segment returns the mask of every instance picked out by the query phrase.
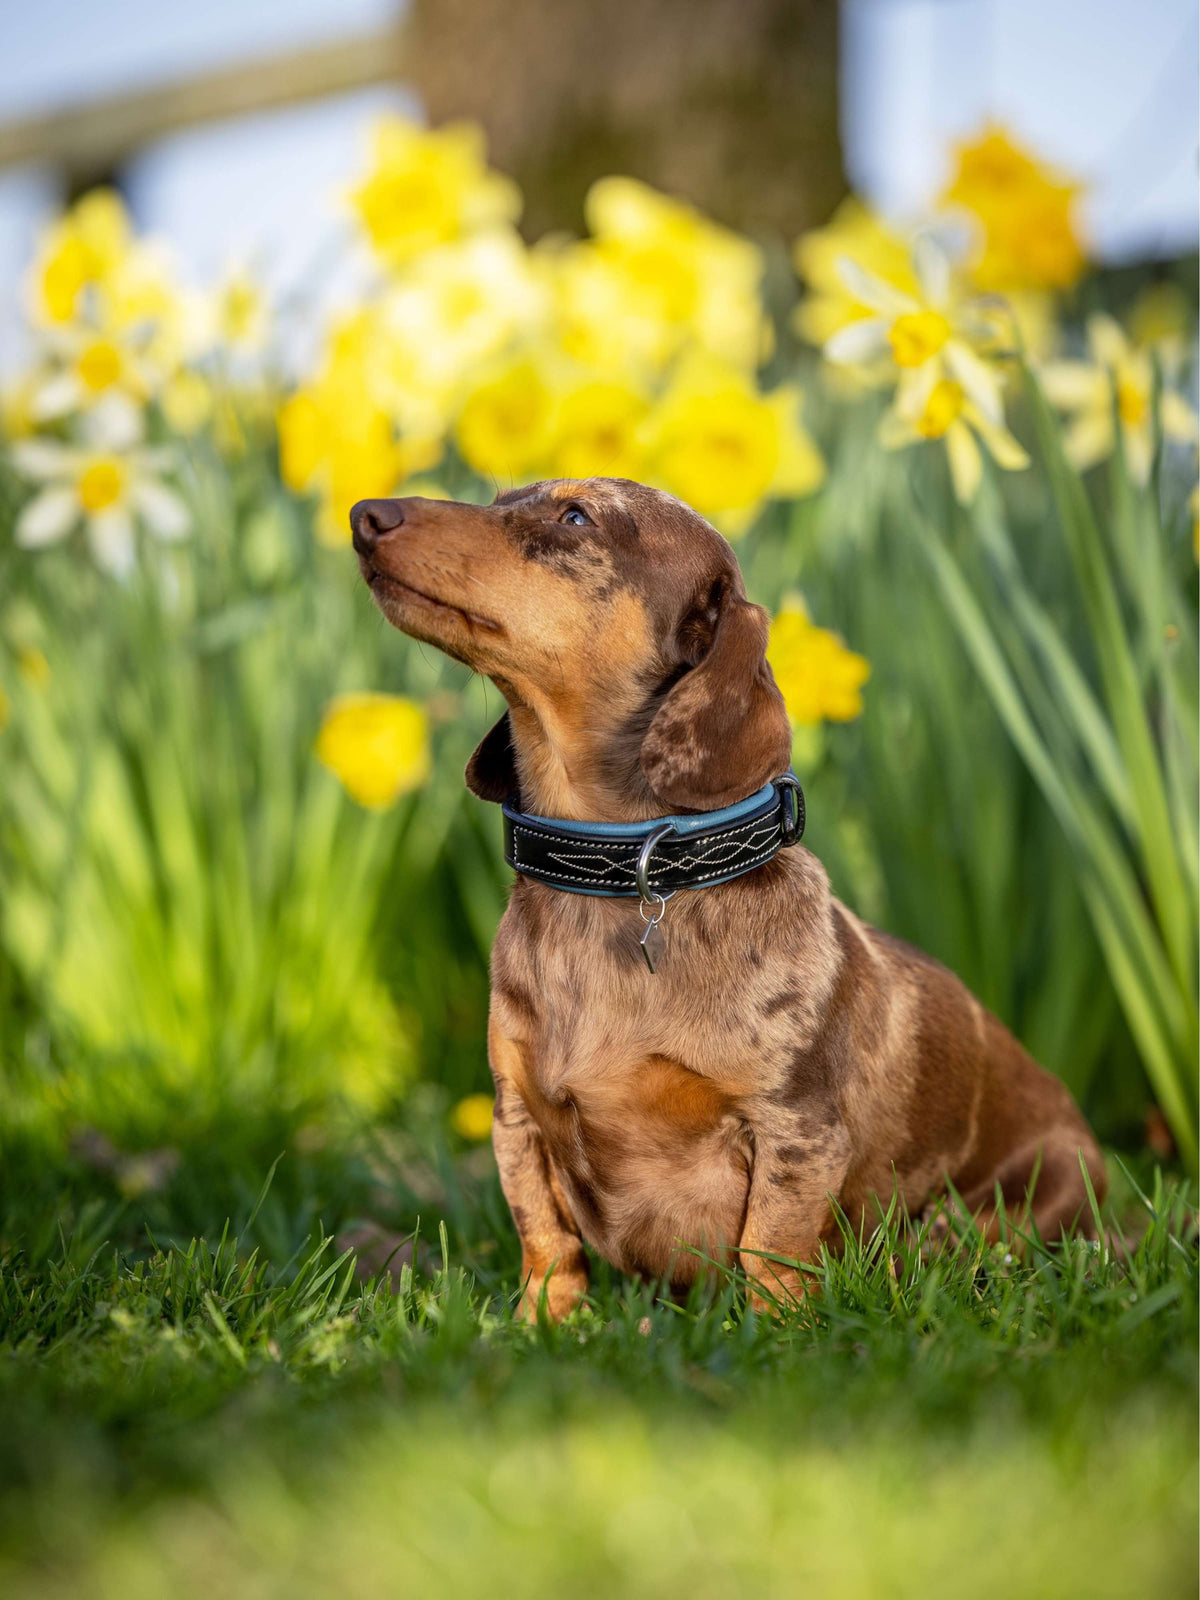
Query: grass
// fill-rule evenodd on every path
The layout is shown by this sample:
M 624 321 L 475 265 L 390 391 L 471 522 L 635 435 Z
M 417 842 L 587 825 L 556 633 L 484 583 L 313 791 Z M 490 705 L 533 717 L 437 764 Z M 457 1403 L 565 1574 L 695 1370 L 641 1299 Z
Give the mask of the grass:
M 1190 1194 L 1156 1176 L 1147 1194 L 1117 1171 L 1124 1236 L 1110 1247 L 937 1252 L 892 1221 L 824 1266 L 818 1300 L 774 1323 L 747 1313 L 737 1281 L 679 1307 L 597 1265 L 590 1307 L 559 1328 L 516 1324 L 517 1250 L 485 1151 L 452 1155 L 419 1128 L 288 1153 L 256 1197 L 236 1159 L 220 1166 L 211 1134 L 164 1179 L 140 1191 L 111 1155 L 75 1151 L 36 1194 L 12 1145 L 6 1169 L 0 1316 L 0 1590 L 12 1597 L 400 1595 L 794 1595 L 1004 1594 L 1117 1596 L 1193 1592 L 1196 1513 L 1197 1249 Z M 344 1228 L 368 1206 L 388 1216 L 391 1270 L 363 1279 L 353 1255 L 320 1227 Z M 220 1230 L 213 1207 L 242 1194 L 236 1230 Z M 216 1244 L 170 1236 L 182 1221 L 199 1221 Z M 424 1243 L 403 1238 L 422 1210 Z

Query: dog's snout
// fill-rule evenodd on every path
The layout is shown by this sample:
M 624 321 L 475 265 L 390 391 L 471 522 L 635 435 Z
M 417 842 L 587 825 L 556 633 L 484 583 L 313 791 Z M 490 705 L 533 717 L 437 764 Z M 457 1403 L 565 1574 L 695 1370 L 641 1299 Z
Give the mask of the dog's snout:
M 365 556 L 372 552 L 379 539 L 402 524 L 404 520 L 404 501 L 396 499 L 368 499 L 357 502 L 351 509 L 350 514 L 353 546 L 358 553 Z

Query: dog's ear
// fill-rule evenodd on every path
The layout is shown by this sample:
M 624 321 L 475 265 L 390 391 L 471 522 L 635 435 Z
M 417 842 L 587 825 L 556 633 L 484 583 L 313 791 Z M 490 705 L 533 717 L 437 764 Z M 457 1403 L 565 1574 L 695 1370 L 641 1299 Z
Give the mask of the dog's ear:
M 470 791 L 480 798 L 490 802 L 501 803 L 517 794 L 519 787 L 512 742 L 509 716 L 506 711 L 479 743 L 468 762 L 465 771 L 465 780 Z
M 667 806 L 697 811 L 716 810 L 747 797 L 790 766 L 791 732 L 783 700 L 766 660 L 768 617 L 764 609 L 747 601 L 736 577 L 723 578 L 702 606 L 685 619 L 681 633 L 685 656 L 692 650 L 701 651 L 698 663 L 671 688 L 649 725 L 640 750 L 640 767 L 653 792 Z

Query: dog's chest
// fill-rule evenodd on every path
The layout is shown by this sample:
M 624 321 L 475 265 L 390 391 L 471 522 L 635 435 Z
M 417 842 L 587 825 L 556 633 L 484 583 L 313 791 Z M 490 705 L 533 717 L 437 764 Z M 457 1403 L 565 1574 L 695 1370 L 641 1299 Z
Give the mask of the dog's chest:
M 567 1198 L 586 1237 L 612 1261 L 629 1269 L 686 1280 L 698 1259 L 679 1254 L 679 1240 L 712 1255 L 734 1247 L 742 1229 L 753 1154 L 744 1113 L 745 1097 L 762 1092 L 786 1047 L 786 1019 L 766 1017 L 747 997 L 747 983 L 731 976 L 719 952 L 697 950 L 686 925 L 667 930 L 667 953 L 657 973 L 650 974 L 636 945 L 642 923 L 628 903 L 591 918 L 585 929 L 543 931 L 536 940 L 522 939 L 519 960 L 531 1009 L 523 1024 L 524 1098 L 544 1137 Z M 498 994 L 512 973 L 517 953 L 509 949 L 497 975 Z

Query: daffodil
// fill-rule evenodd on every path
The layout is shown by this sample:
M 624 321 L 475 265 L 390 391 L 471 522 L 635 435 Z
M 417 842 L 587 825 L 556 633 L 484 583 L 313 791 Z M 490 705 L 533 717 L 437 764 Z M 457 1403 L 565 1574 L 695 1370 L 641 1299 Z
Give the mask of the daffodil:
M 253 354 L 261 350 L 266 341 L 269 328 L 269 317 L 266 297 L 261 286 L 246 268 L 240 267 L 230 272 L 212 296 L 209 313 L 214 341 L 224 350 L 233 353 Z
M 926 439 L 945 439 L 956 496 L 965 503 L 973 499 L 982 475 L 981 440 L 1000 465 L 1013 471 L 1029 464 L 1025 452 L 1005 426 L 1000 375 L 973 347 L 994 340 L 994 326 L 976 304 L 955 294 L 950 259 L 935 238 L 927 233 L 915 241 L 913 257 L 919 295 L 906 294 L 847 258 L 839 264 L 844 282 L 873 315 L 848 324 L 831 336 L 824 349 L 828 360 L 853 365 L 888 359 L 897 378 L 896 398 L 880 429 L 885 446 L 896 449 Z
M 564 259 L 569 280 L 579 292 L 570 301 L 578 341 L 579 325 L 591 321 L 592 344 L 621 335 L 635 347 L 631 354 L 655 371 L 681 350 L 694 347 L 736 366 L 752 370 L 764 354 L 767 329 L 761 302 L 762 254 L 756 245 L 709 220 L 689 206 L 628 177 L 608 177 L 592 185 L 584 204 L 591 240 Z M 606 315 L 614 305 L 620 308 L 617 318 Z
M 1113 318 L 1099 313 L 1088 320 L 1087 335 L 1090 360 L 1064 360 L 1046 364 L 1039 373 L 1048 399 L 1069 417 L 1063 444 L 1070 462 L 1082 471 L 1113 454 L 1118 434 L 1131 475 L 1141 485 L 1149 479 L 1154 447 L 1154 356 L 1152 348 L 1135 345 Z M 1164 385 L 1159 398 L 1159 419 L 1165 439 L 1194 445 L 1197 439 L 1197 415 L 1180 394 Z
M 75 343 L 124 341 L 127 348 L 135 348 L 140 365 L 164 377 L 181 359 L 187 319 L 186 301 L 175 284 L 166 252 L 157 242 L 136 238 L 121 198 L 109 189 L 97 189 L 85 195 L 51 228 L 43 242 L 32 274 L 32 301 L 36 320 L 50 330 L 77 331 Z M 114 372 L 113 354 L 96 349 L 91 356 L 91 376 L 101 379 Z
M 357 499 L 390 494 L 409 474 L 432 467 L 442 454 L 440 436 L 429 433 L 400 437 L 392 414 L 379 398 L 381 383 L 374 357 L 381 341 L 374 314 L 362 311 L 337 325 L 330 336 L 324 364 L 312 383 L 293 394 L 281 407 L 278 418 L 281 475 L 288 487 L 299 493 L 315 491 L 319 497 L 317 532 L 324 542 L 335 546 L 350 540 L 349 509 Z
M 111 411 L 120 406 L 130 416 L 129 426 L 137 426 L 136 418 L 150 393 L 152 377 L 134 339 L 115 330 L 105 332 L 82 323 L 48 331 L 46 342 L 52 365 L 49 371 L 37 383 L 31 399 L 31 415 L 36 424 L 82 413 L 102 404 Z
M 485 228 L 517 221 L 521 209 L 520 191 L 510 179 L 487 168 L 483 131 L 473 124 L 454 123 L 429 131 L 399 116 L 381 120 L 374 132 L 374 166 L 350 198 L 375 249 L 392 266 L 408 263 L 425 251 Z
M 483 1142 L 490 1137 L 493 1123 L 494 1101 L 492 1095 L 477 1093 L 465 1097 L 456 1103 L 451 1113 L 451 1125 L 462 1138 L 472 1142 Z
M 650 407 L 640 390 L 619 381 L 597 378 L 586 380 L 564 393 L 557 409 L 555 433 L 550 469 L 554 476 L 564 478 L 584 478 L 594 476 L 638 478 L 643 472 L 645 456 L 641 431 Z
M 558 396 L 542 364 L 529 356 L 524 356 L 483 381 L 468 394 L 457 421 L 455 436 L 461 456 L 475 472 L 505 487 L 541 469 L 548 460 L 554 441 Z
M 162 478 L 174 463 L 170 450 L 137 447 L 120 448 L 97 437 L 89 444 L 75 446 L 48 439 L 27 439 L 14 444 L 11 455 L 20 473 L 42 486 L 18 515 L 14 534 L 18 545 L 32 550 L 60 542 L 82 524 L 97 565 L 118 577 L 128 576 L 136 560 L 135 528 L 139 523 L 162 540 L 175 541 L 187 535 L 191 525 L 190 513 L 181 497 Z
M 384 809 L 427 780 L 430 766 L 427 716 L 421 706 L 405 697 L 370 692 L 339 695 L 326 709 L 314 751 L 322 764 L 338 778 L 352 798 L 369 809 Z
M 925 440 L 943 440 L 956 498 L 965 505 L 974 499 L 982 478 L 983 464 L 981 444 L 1004 470 L 1021 470 L 1029 465 L 1028 455 L 1003 422 L 987 412 L 960 380 L 942 375 L 936 363 L 929 363 L 908 383 L 899 385 L 893 406 L 881 423 L 880 438 L 886 449 L 900 449 Z
M 797 272 L 810 291 L 793 313 L 793 326 L 798 334 L 813 345 L 824 346 L 837 333 L 850 324 L 875 317 L 874 303 L 861 300 L 842 272 L 841 262 L 847 259 L 903 295 L 916 299 L 921 292 L 907 239 L 887 225 L 857 198 L 851 197 L 842 202 L 827 225 L 804 234 L 794 245 L 793 258 Z
M 119 196 L 111 189 L 96 189 L 83 197 L 50 229 L 39 252 L 34 271 L 35 307 L 45 320 L 59 325 L 72 321 L 80 311 L 82 298 L 90 290 L 110 286 L 132 247 L 133 239 L 128 214 Z
M 443 430 L 465 385 L 478 377 L 479 369 L 540 328 L 547 314 L 547 292 L 542 277 L 532 268 L 526 248 L 514 230 L 496 228 L 432 250 L 415 261 L 383 298 L 379 310 L 373 360 L 377 393 L 407 431 Z
M 713 520 L 731 537 L 746 530 L 766 497 L 801 497 L 814 491 L 825 478 L 825 461 L 800 420 L 801 392 L 795 385 L 782 385 L 764 396 L 742 371 L 698 356 L 682 363 L 646 427 L 650 469 L 656 481 Z
M 815 726 L 824 721 L 848 722 L 860 715 L 863 708 L 861 691 L 871 672 L 866 658 L 847 648 L 838 635 L 813 623 L 803 602 L 797 597 L 787 597 L 770 626 L 767 658 L 781 692 L 790 720 L 799 727 Z
M 983 409 L 994 414 L 1000 407 L 1000 381 L 977 354 L 973 345 L 992 337 L 992 323 L 982 318 L 978 307 L 957 293 L 950 256 L 932 234 L 922 234 L 913 242 L 912 255 L 916 291 L 907 293 L 847 256 L 839 260 L 839 274 L 848 293 L 869 313 L 842 326 L 825 342 L 824 355 L 835 364 L 853 366 L 887 360 L 903 378 L 934 362 L 972 393 Z
M 965 208 L 979 220 L 983 246 L 972 271 L 978 288 L 1000 292 L 1069 288 L 1079 280 L 1087 263 L 1074 215 L 1080 188 L 1046 166 L 1017 144 L 1005 129 L 992 125 L 975 141 L 958 147 L 956 173 L 942 197 L 944 202 Z

